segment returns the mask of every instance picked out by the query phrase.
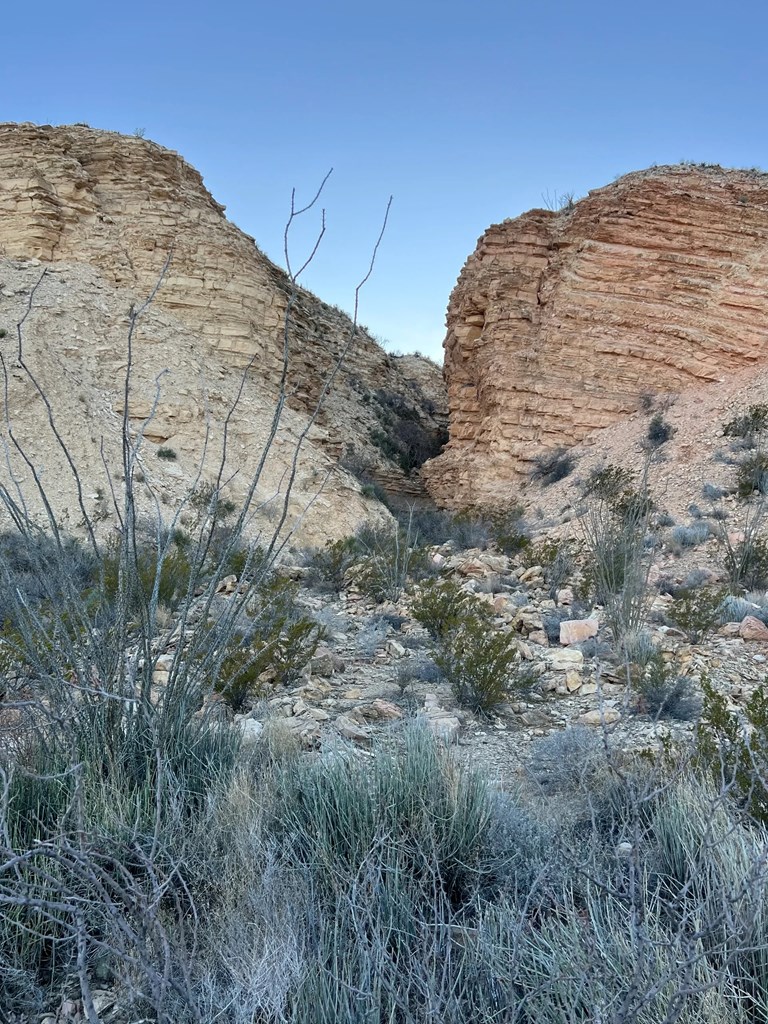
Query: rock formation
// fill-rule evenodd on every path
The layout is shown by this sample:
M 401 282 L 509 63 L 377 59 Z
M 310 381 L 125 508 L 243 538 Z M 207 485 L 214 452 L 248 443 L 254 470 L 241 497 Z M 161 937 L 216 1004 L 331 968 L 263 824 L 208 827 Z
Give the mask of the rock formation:
M 445 505 L 483 504 L 513 497 L 537 452 L 569 445 L 635 411 L 644 393 L 667 393 L 716 381 L 733 372 L 768 360 L 768 174 L 680 164 L 629 174 L 559 212 L 536 210 L 488 228 L 464 267 L 449 302 L 444 370 L 449 393 L 450 440 L 445 452 L 423 469 L 429 490 Z
M 180 156 L 146 140 L 88 128 L 0 124 L 0 329 L 8 333 L 1 344 L 7 361 L 13 361 L 15 329 L 41 276 L 24 329 L 26 352 L 57 409 L 79 460 L 97 472 L 102 433 L 122 416 L 128 310 L 158 289 L 135 335 L 129 418 L 135 430 L 149 417 L 144 429 L 148 442 L 170 446 L 179 457 L 163 466 L 146 453 L 145 461 L 181 494 L 193 477 L 207 431 L 218 431 L 246 368 L 245 387 L 231 428 L 229 471 L 234 474 L 233 495 L 246 484 L 268 430 L 281 376 L 284 325 L 288 316 L 290 358 L 287 385 L 288 410 L 272 461 L 269 486 L 279 492 L 296 438 L 309 426 L 296 489 L 301 504 L 330 473 L 335 483 L 317 500 L 314 515 L 319 533 L 346 533 L 371 510 L 354 479 L 337 465 L 344 453 L 346 464 L 393 489 L 419 493 L 418 473 L 403 474 L 411 466 L 396 445 L 388 450 L 382 438 L 406 421 L 408 438 L 417 423 L 420 446 L 434 455 L 445 421 L 438 367 L 426 362 L 391 357 L 343 313 L 292 283 L 225 215 L 196 172 Z M 57 465 L 54 445 L 38 437 L 44 411 L 29 381 L 18 373 L 8 394 L 12 421 L 45 455 L 50 469 Z M 311 428 L 308 421 L 342 351 L 349 345 L 348 354 Z

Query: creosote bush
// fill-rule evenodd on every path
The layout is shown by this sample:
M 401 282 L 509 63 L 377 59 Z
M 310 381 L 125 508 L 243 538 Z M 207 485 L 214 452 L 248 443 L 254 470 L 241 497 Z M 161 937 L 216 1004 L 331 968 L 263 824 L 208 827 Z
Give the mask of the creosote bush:
M 660 412 L 656 412 L 650 420 L 646 436 L 649 446 L 653 449 L 659 448 L 673 437 L 676 429 L 666 420 Z
M 697 731 L 697 757 L 700 764 L 711 773 L 716 785 L 727 788 L 746 810 L 752 820 L 768 826 L 768 696 L 764 687 L 758 687 L 743 707 L 743 713 L 737 713 L 730 708 L 728 700 L 705 678 L 702 685 L 704 696 L 703 709 Z
M 469 614 L 453 629 L 442 637 L 433 649 L 433 660 L 452 689 L 455 698 L 460 705 L 478 713 L 489 713 L 509 699 L 511 694 L 529 689 L 533 681 L 521 665 L 515 636 L 500 629 L 485 617 Z
M 667 613 L 667 617 L 673 626 L 683 632 L 690 643 L 699 644 L 719 625 L 723 604 L 728 592 L 720 588 L 711 588 L 689 589 L 681 588 L 676 592 L 674 602 Z
M 424 582 L 412 603 L 412 614 L 419 623 L 426 628 L 432 638 L 442 639 L 457 629 L 469 615 L 479 618 L 490 618 L 491 612 L 488 605 L 467 592 L 454 580 L 448 579 Z
M 546 487 L 563 479 L 570 475 L 575 465 L 575 457 L 564 448 L 559 448 L 534 456 L 533 463 L 532 479 L 541 481 Z
M 768 495 L 768 453 L 759 451 L 744 456 L 739 462 L 737 467 L 736 482 L 738 496 L 743 499 L 751 497 L 756 492 L 762 496 Z
M 636 679 L 636 688 L 639 698 L 638 710 L 655 719 L 673 719 L 681 721 L 693 721 L 698 715 L 701 704 L 690 680 L 676 673 L 674 665 L 666 662 L 661 652 L 657 651 Z
M 323 627 L 301 611 L 296 602 L 296 587 L 275 576 L 266 580 L 252 596 L 239 621 L 235 633 L 225 628 L 223 637 L 214 625 L 209 640 L 210 647 L 222 646 L 216 653 L 217 674 L 212 681 L 213 687 L 237 713 L 247 710 L 258 698 L 267 695 L 274 687 L 296 683 L 304 667 L 309 663 L 325 633 Z

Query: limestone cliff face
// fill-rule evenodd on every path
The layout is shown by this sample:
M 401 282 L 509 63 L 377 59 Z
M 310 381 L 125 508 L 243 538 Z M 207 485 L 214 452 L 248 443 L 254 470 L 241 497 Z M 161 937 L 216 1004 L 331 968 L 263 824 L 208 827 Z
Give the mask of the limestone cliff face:
M 79 126 L 57 127 L 4 123 L 0 128 L 0 261 L 5 261 L 5 276 L 0 275 L 0 321 L 10 337 L 32 286 L 36 260 L 49 273 L 35 296 L 35 313 L 25 325 L 30 344 L 61 358 L 77 350 L 79 379 L 87 386 L 91 374 L 111 415 L 122 415 L 120 379 L 125 360 L 125 310 L 146 298 L 161 281 L 135 341 L 136 382 L 130 404 L 130 419 L 137 427 L 153 408 L 154 374 L 164 374 L 162 391 L 146 432 L 149 439 L 193 453 L 234 396 L 244 368 L 250 365 L 238 415 L 244 420 L 242 451 L 256 457 L 256 439 L 269 419 L 280 379 L 287 303 L 290 358 L 287 391 L 292 437 L 298 436 L 346 345 L 349 352 L 307 437 L 308 456 L 316 475 L 328 470 L 346 453 L 348 463 L 395 490 L 419 492 L 418 473 L 406 474 L 380 438 L 403 422 L 419 424 L 419 439 L 437 443 L 445 423 L 445 402 L 433 400 L 442 390 L 439 368 L 423 360 L 417 366 L 390 356 L 342 312 L 302 289 L 292 289 L 285 273 L 269 261 L 250 238 L 229 221 L 205 187 L 200 174 L 177 154 L 149 141 Z M 53 323 L 70 338 L 66 345 L 52 344 Z M 343 514 L 331 527 L 349 526 L 349 499 Z M 58 287 L 65 279 L 72 283 L 72 295 Z M 249 466 L 237 465 L 232 469 L 243 477 Z M 56 389 L 63 368 L 48 384 Z M 88 429 L 97 438 L 99 424 Z
M 671 392 L 718 380 L 734 370 L 768 361 L 768 174 L 681 165 L 630 174 L 558 213 L 538 209 L 488 228 L 464 267 L 449 302 L 444 370 L 449 394 L 450 442 L 443 454 L 423 469 L 431 493 L 444 504 L 457 505 L 501 500 L 513 494 L 534 455 L 544 449 L 574 444 L 594 429 L 607 426 L 635 410 L 643 392 Z

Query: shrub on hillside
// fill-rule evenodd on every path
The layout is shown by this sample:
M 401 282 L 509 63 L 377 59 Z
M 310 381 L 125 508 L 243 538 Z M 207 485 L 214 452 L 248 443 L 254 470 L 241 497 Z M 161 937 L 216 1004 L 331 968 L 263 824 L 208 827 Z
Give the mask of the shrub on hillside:
M 673 528 L 672 533 L 672 543 L 680 548 L 690 548 L 695 547 L 704 542 L 711 536 L 711 527 L 709 523 L 702 520 L 687 526 L 680 525 Z
M 756 492 L 761 495 L 768 495 L 768 453 L 762 452 L 755 452 L 743 457 L 738 464 L 736 478 L 737 492 L 739 497 L 745 499 L 750 497 Z
M 533 681 L 521 666 L 517 642 L 513 634 L 504 631 L 485 618 L 470 614 L 436 644 L 433 654 L 434 661 L 449 684 L 459 705 L 479 713 L 489 713 L 509 699 L 511 693 L 528 689 Z
M 726 592 L 722 588 L 681 589 L 676 592 L 674 602 L 667 613 L 667 617 L 671 624 L 685 634 L 687 641 L 696 644 L 701 643 L 719 624 Z
M 426 581 L 412 603 L 412 612 L 414 617 L 429 633 L 435 639 L 441 639 L 457 629 L 469 615 L 488 618 L 492 614 L 488 605 L 466 592 L 455 580 Z
M 666 420 L 660 412 L 656 412 L 652 417 L 649 424 L 646 436 L 649 445 L 652 449 L 656 449 L 667 442 L 674 436 L 675 428 Z
M 768 538 L 751 535 L 732 546 L 728 546 L 725 551 L 724 566 L 733 588 L 743 587 L 749 590 L 768 588 Z
M 540 481 L 543 485 L 548 486 L 565 478 L 571 474 L 575 465 L 575 457 L 564 448 L 558 448 L 551 451 L 539 454 L 533 458 L 533 464 L 532 479 Z
M 723 429 L 724 436 L 736 438 L 744 440 L 748 447 L 754 447 L 760 437 L 768 428 L 768 404 L 756 404 L 751 406 L 743 413 L 733 418 L 724 424 Z

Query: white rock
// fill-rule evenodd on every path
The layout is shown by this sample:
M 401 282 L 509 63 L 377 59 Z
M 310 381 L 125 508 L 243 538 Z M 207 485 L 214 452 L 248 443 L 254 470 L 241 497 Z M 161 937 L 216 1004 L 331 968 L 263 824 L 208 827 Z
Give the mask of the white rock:
M 256 743 L 262 735 L 264 728 L 263 723 L 251 718 L 245 718 L 238 723 L 242 737 L 242 743 L 245 747 L 250 746 Z

